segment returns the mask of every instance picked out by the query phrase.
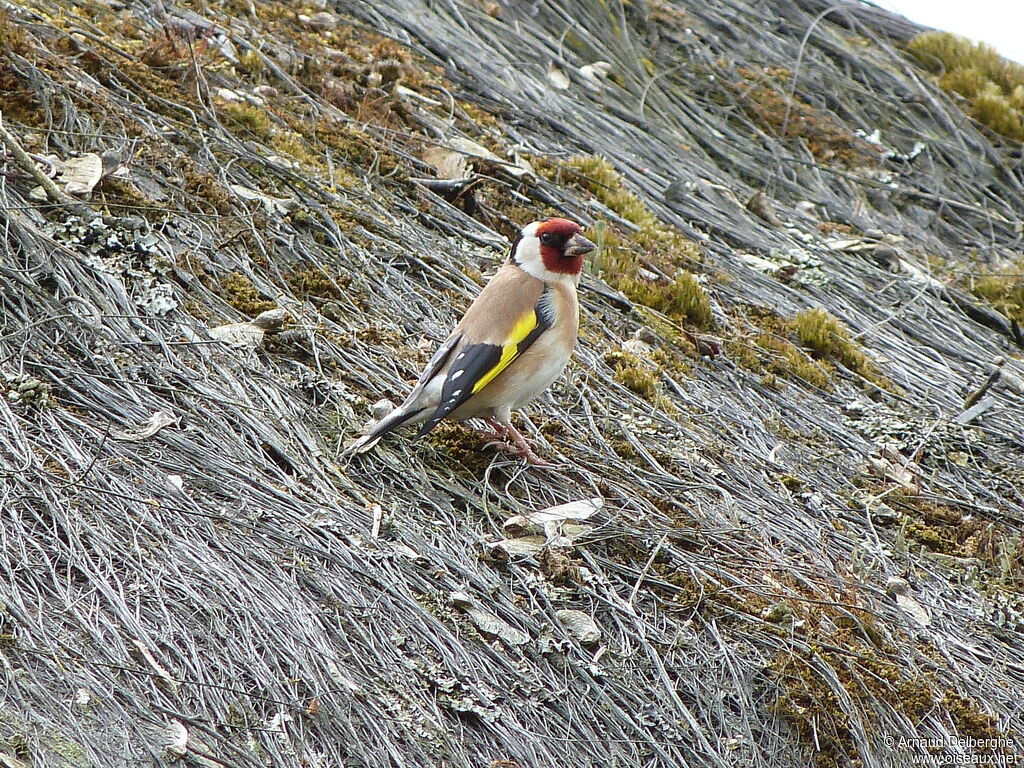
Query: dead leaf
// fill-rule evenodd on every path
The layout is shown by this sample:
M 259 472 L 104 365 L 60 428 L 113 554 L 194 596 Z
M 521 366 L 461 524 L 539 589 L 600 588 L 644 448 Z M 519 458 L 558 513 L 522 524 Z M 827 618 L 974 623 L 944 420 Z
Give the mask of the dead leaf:
M 502 539 L 490 545 L 492 549 L 511 557 L 530 556 L 538 554 L 545 547 L 546 540 L 544 536 L 537 535 L 519 537 Z
M 556 618 L 569 635 L 584 645 L 594 645 L 600 640 L 602 633 L 595 621 L 590 615 L 582 611 L 567 609 L 556 611 Z
M 94 153 L 90 153 L 67 161 L 63 165 L 61 176 L 61 180 L 65 185 L 64 189 L 68 194 L 83 197 L 88 196 L 103 176 L 103 162 L 100 156 Z
M 548 523 L 570 520 L 579 521 L 588 519 L 592 516 L 603 506 L 604 500 L 599 497 L 575 501 L 551 507 L 524 515 L 511 517 L 505 523 L 506 530 L 513 528 L 518 525 L 527 528 L 535 527 L 541 529 Z
M 228 324 L 211 328 L 208 332 L 211 338 L 225 343 L 229 345 L 244 348 L 255 348 L 261 344 L 265 335 L 264 331 L 250 322 Z
M 472 598 L 464 592 L 453 592 L 448 596 L 454 606 L 463 610 L 470 618 L 482 634 L 498 638 L 509 645 L 522 645 L 529 642 L 530 638 L 527 634 L 513 627 L 493 613 L 475 607 Z
M 275 215 L 281 215 L 294 212 L 300 207 L 298 202 L 293 198 L 280 198 L 267 195 L 257 190 L 239 184 L 230 184 L 229 189 L 245 201 L 258 201 L 263 204 L 268 214 Z
M 932 619 L 928 612 L 911 594 L 910 584 L 905 579 L 898 577 L 892 577 L 887 580 L 886 590 L 888 594 L 894 598 L 898 606 L 922 627 L 927 627 Z
M 461 179 L 469 177 L 468 161 L 466 155 L 443 146 L 432 146 L 423 151 L 422 159 L 435 169 L 440 179 Z
M 613 72 L 613 67 L 608 61 L 597 61 L 579 68 L 579 72 L 585 84 L 592 90 L 600 90 L 605 87 L 607 79 Z
M 169 760 L 174 761 L 186 755 L 188 751 L 188 747 L 189 735 L 186 727 L 180 721 L 172 720 L 166 727 L 162 734 L 162 746 Z
M 550 62 L 547 69 L 547 78 L 556 89 L 561 90 L 567 90 L 570 86 L 570 80 L 568 76 L 562 68 L 552 61 Z
M 125 430 L 111 430 L 111 435 L 114 439 L 128 441 L 140 441 L 151 437 L 165 427 L 178 423 L 179 417 L 168 411 L 160 410 L 155 412 L 143 423 L 136 428 Z
M 56 171 L 55 182 L 63 187 L 63 191 L 70 195 L 84 198 L 89 196 L 99 181 L 118 167 L 120 161 L 111 167 L 110 159 L 105 163 L 103 157 L 93 152 L 63 161 L 48 155 L 45 160 L 52 164 Z M 40 185 L 30 190 L 29 197 L 35 200 L 46 200 L 46 193 Z M 104 153 L 112 156 L 112 153 Z

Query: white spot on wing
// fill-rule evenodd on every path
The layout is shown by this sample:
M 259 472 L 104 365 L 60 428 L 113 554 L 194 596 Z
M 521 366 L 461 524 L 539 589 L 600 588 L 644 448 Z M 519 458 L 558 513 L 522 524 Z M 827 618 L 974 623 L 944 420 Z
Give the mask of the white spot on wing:
M 453 372 L 449 377 L 452 382 L 457 379 L 465 373 L 465 369 L 460 369 Z

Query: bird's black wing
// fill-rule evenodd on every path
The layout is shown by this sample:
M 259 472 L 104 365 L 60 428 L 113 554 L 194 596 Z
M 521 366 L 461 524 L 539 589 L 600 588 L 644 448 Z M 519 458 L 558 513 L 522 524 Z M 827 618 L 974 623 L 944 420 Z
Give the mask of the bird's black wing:
M 554 322 L 544 296 L 535 307 L 521 316 L 508 334 L 508 340 L 502 345 L 484 343 L 466 344 L 452 362 L 442 390 L 440 403 L 432 415 L 421 427 L 416 437 L 421 437 L 433 429 L 441 420 L 454 411 L 483 388 L 531 346 Z

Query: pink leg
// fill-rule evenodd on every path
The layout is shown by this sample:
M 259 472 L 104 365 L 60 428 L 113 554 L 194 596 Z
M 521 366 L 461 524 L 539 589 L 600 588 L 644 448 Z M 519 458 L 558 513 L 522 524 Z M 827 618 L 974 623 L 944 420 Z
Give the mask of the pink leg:
M 487 418 L 483 420 L 492 428 L 492 431 L 481 431 L 479 435 L 490 442 L 506 444 L 508 440 L 508 431 L 505 425 L 492 418 Z
M 494 429 L 494 433 L 485 433 L 485 437 L 493 437 L 497 438 L 486 445 L 494 445 L 498 450 L 524 458 L 530 465 L 551 467 L 556 466 L 537 455 L 528 441 L 511 423 L 504 424 L 492 418 L 487 418 L 487 423 Z

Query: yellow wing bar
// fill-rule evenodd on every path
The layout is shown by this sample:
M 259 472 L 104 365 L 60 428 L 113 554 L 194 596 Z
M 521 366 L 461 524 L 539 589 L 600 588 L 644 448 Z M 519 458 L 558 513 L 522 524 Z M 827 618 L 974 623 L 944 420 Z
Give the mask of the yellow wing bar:
M 474 384 L 472 388 L 472 393 L 477 393 L 519 356 L 521 352 L 520 346 L 524 349 L 528 347 L 529 343 L 523 344 L 528 338 L 530 344 L 547 325 L 539 325 L 536 311 L 530 310 L 517 321 L 508 338 L 503 345 L 501 355 L 495 365 L 483 374 Z

